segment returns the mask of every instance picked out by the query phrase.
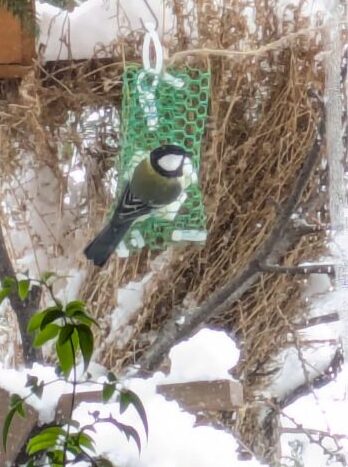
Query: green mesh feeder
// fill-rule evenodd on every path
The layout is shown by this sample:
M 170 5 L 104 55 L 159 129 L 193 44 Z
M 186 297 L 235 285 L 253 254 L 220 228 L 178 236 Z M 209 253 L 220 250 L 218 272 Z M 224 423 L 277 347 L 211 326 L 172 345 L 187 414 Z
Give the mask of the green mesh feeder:
M 199 171 L 201 144 L 207 112 L 210 86 L 210 73 L 198 69 L 186 68 L 179 70 L 173 70 L 157 75 L 145 70 L 138 65 L 133 64 L 126 67 L 123 77 L 123 96 L 121 125 L 122 137 L 122 149 L 117 165 L 119 195 L 131 176 L 135 166 L 155 148 L 164 144 L 175 144 L 181 146 L 192 155 L 192 167 L 187 171 L 185 195 L 166 209 L 154 212 L 149 218 L 135 222 L 117 250 L 119 256 L 128 256 L 129 252 L 133 252 L 146 245 L 153 250 L 165 249 L 170 245 L 180 242 L 204 242 L 206 238 L 206 221 L 202 196 L 199 188 L 197 175 Z

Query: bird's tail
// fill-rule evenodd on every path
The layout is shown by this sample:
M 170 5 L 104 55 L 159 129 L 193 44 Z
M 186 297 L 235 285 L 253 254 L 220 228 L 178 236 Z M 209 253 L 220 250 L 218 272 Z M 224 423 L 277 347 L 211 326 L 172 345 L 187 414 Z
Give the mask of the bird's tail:
M 111 223 L 107 224 L 103 229 L 87 246 L 84 250 L 85 256 L 90 260 L 92 260 L 95 265 L 101 267 L 105 264 L 120 242 L 132 223 L 133 222 L 125 222 L 116 226 Z

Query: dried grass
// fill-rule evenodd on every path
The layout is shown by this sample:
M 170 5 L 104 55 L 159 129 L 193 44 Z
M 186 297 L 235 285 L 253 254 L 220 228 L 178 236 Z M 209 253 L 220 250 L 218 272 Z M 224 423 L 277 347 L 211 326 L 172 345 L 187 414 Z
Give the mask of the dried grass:
M 321 51 L 320 29 L 310 28 L 308 22 L 301 14 L 302 2 L 293 11 L 293 21 L 280 22 L 275 13 L 276 2 L 254 2 L 256 30 L 250 34 L 243 11 L 249 3 L 238 0 L 225 0 L 223 10 L 215 8 L 210 0 L 195 0 L 196 8 L 186 12 L 185 1 L 173 0 L 173 10 L 177 17 L 175 36 L 168 42 L 173 63 L 199 63 L 210 68 L 212 75 L 210 115 L 202 151 L 201 185 L 208 217 L 209 237 L 203 249 L 192 246 L 177 248 L 168 256 L 168 263 L 148 289 L 144 306 L 133 321 L 133 335 L 127 346 L 121 349 L 115 344 L 106 348 L 102 345 L 110 329 L 106 326 L 97 338 L 101 361 L 111 368 L 119 369 L 136 361 L 152 341 L 148 337 L 157 333 L 175 308 L 198 304 L 232 277 L 249 259 L 258 246 L 263 242 L 273 223 L 280 203 L 285 199 L 307 154 L 315 136 L 316 115 L 307 96 L 308 85 L 314 86 L 319 92 L 323 90 L 324 76 L 315 56 Z M 6 105 L 1 104 L 1 177 L 13 172 L 20 161 L 11 141 L 20 141 L 20 148 L 26 146 L 53 167 L 60 163 L 55 150 L 61 126 L 66 123 L 70 111 L 79 119 L 86 106 L 98 109 L 104 106 L 121 107 L 121 76 L 124 59 L 134 58 L 134 37 L 128 40 L 121 44 L 114 63 L 98 60 L 78 63 L 43 66 L 37 64 L 35 76 L 21 87 L 22 104 L 12 99 L 13 89 L 2 89 L 7 99 Z M 302 281 L 288 276 L 265 275 L 230 311 L 214 318 L 209 325 L 232 332 L 240 341 L 243 357 L 236 372 L 243 376 L 247 400 L 261 382 L 256 373 L 286 344 L 289 323 L 307 312 L 301 296 Z M 98 318 L 102 319 L 116 306 L 115 291 L 117 286 L 143 274 L 155 254 L 145 252 L 127 261 L 114 258 L 102 273 L 90 267 L 82 293 Z M 105 207 L 110 201 L 101 186 L 101 179 L 111 164 L 111 150 L 105 146 L 102 132 L 92 129 L 97 140 L 93 153 L 85 154 L 82 161 L 87 170 L 90 189 L 88 197 L 88 227 L 91 232 L 99 229 Z M 304 238 L 284 259 L 284 263 L 293 265 L 316 256 L 322 247 L 322 238 Z M 318 170 L 312 178 L 302 202 L 309 207 L 304 216 L 310 221 L 317 218 L 317 211 L 325 218 L 324 200 L 317 195 L 317 185 L 323 174 Z M 246 417 L 239 428 L 245 441 L 251 445 L 252 418 Z M 196 52 L 188 54 L 185 50 L 191 42 L 190 33 L 194 24 L 198 24 L 198 37 L 195 41 Z M 79 147 L 82 138 L 73 127 L 68 140 Z M 32 134 L 34 138 L 28 143 L 27 134 Z

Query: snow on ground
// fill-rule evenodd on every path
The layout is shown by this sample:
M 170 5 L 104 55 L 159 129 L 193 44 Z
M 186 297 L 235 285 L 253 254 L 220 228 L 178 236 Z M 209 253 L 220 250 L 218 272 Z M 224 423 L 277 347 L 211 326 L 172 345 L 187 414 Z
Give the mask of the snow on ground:
M 96 410 L 100 411 L 100 417 L 107 417 L 110 413 L 119 420 L 135 427 L 141 436 L 142 448 L 140 457 L 135 442 L 126 440 L 124 435 L 108 424 L 96 424 L 96 432 L 93 436 L 96 442 L 97 452 L 107 457 L 119 467 L 256 467 L 261 465 L 255 460 L 239 462 L 237 454 L 238 443 L 231 434 L 208 426 L 195 427 L 195 416 L 183 411 L 175 401 L 168 401 L 162 396 L 156 393 L 156 385 L 176 381 L 196 380 L 222 378 L 232 378 L 228 372 L 238 361 L 239 353 L 234 343 L 224 332 L 207 329 L 203 329 L 190 339 L 174 347 L 171 352 L 172 372 L 167 376 L 158 371 L 149 379 L 132 378 L 124 380 L 122 384 L 138 394 L 144 404 L 149 424 L 149 438 L 147 443 L 142 423 L 133 407 L 120 416 L 118 403 L 100 404 L 91 404 L 83 403 L 74 411 L 74 416 L 83 426 L 93 421 L 90 413 Z M 34 365 L 34 369 L 20 371 L 0 369 L 0 386 L 23 396 L 28 395 L 28 389 L 24 387 L 27 373 L 35 375 L 47 382 L 57 379 L 53 368 Z M 56 404 L 61 394 L 69 391 L 69 383 L 59 382 L 48 386 L 44 391 L 42 401 L 35 396 L 28 398 L 28 403 L 34 406 L 40 413 L 40 420 L 46 422 L 52 419 Z M 101 382 L 106 381 L 99 366 L 96 374 L 92 365 L 93 376 Z M 78 391 L 96 389 L 89 382 L 78 386 Z M 79 462 L 76 466 L 87 467 L 87 463 Z

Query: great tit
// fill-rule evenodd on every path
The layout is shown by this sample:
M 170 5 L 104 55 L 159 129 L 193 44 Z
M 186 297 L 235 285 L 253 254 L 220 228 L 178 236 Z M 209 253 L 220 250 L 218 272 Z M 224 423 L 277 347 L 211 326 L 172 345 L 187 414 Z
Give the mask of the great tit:
M 181 147 L 173 144 L 167 144 L 150 151 L 149 157 L 144 158 L 135 168 L 132 177 L 125 187 L 110 221 L 95 238 L 85 248 L 84 253 L 88 259 L 92 260 L 94 264 L 100 267 L 104 265 L 133 223 L 141 217 L 148 215 L 155 210 L 168 205 L 176 200 L 183 193 L 184 164 L 186 159 L 192 156 Z

